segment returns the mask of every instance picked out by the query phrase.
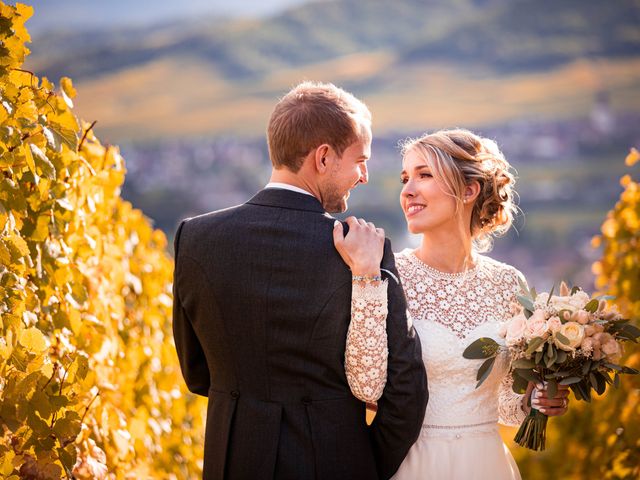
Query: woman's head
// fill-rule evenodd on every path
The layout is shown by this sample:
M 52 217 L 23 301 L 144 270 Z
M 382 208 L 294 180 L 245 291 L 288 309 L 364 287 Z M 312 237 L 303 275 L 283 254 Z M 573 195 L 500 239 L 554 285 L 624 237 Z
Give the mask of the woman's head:
M 441 225 L 457 225 L 463 233 L 470 234 L 478 251 L 487 251 L 491 246 L 491 238 L 505 233 L 511 226 L 516 209 L 513 188 L 515 181 L 511 168 L 493 140 L 483 138 L 465 129 L 443 130 L 404 142 L 402 150 L 403 158 L 403 169 L 402 180 L 405 185 L 401 195 L 401 201 L 411 233 L 424 233 Z

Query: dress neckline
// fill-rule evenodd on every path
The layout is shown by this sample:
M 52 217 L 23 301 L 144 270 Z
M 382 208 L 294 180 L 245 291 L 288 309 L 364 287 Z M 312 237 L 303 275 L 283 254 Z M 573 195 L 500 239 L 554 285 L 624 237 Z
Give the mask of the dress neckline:
M 475 262 L 475 266 L 461 272 L 450 273 L 441 271 L 427 264 L 417 256 L 414 250 L 407 248 L 405 251 L 409 260 L 431 276 L 436 278 L 452 280 L 467 278 L 470 276 L 475 276 L 480 266 L 482 260 L 482 256 L 477 254 L 474 256 Z

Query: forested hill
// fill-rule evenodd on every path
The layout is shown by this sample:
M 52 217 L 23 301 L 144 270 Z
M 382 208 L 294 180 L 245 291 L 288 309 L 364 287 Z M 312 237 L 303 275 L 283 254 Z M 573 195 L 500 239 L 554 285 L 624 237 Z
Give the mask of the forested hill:
M 69 75 L 78 80 L 169 57 L 192 58 L 211 66 L 229 80 L 254 78 L 279 68 L 297 67 L 355 53 L 382 50 L 391 52 L 397 64 L 443 60 L 456 63 L 475 63 L 501 70 L 537 70 L 586 57 L 636 57 L 640 55 L 640 0 L 463 0 L 335 0 L 311 2 L 269 18 L 223 20 L 216 18 L 176 22 L 138 30 L 115 28 L 106 31 L 53 34 L 39 40 L 31 64 L 52 78 Z

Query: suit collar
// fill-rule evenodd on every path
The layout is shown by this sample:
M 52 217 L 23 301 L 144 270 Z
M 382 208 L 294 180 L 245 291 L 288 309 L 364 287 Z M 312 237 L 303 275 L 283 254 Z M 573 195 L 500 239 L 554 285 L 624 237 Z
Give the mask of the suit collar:
M 299 210 L 321 213 L 326 213 L 318 199 L 311 195 L 300 193 L 294 191 L 276 188 L 270 188 L 259 191 L 246 203 L 250 204 Z

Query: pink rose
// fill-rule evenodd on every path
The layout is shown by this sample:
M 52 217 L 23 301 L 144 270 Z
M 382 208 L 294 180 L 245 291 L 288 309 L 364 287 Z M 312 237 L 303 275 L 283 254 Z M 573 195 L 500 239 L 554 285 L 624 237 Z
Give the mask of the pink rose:
M 598 333 L 602 333 L 604 331 L 604 327 L 602 325 L 595 323 L 591 324 L 585 325 L 585 336 L 590 337 Z
M 519 343 L 524 337 L 525 332 L 526 328 L 526 319 L 524 314 L 519 314 L 511 319 L 508 323 L 506 335 L 506 345 L 510 347 L 515 345 Z
M 535 337 L 539 337 L 546 338 L 548 335 L 547 324 L 543 310 L 535 310 L 530 318 L 526 322 L 526 326 L 525 337 L 528 342 Z
M 560 330 L 562 326 L 562 322 L 558 316 L 552 316 L 554 317 L 550 317 L 547 321 L 547 328 L 551 333 L 555 333 Z
M 612 362 L 617 363 L 620 359 L 622 355 L 621 346 L 616 340 L 612 338 L 612 339 L 603 344 L 601 348 L 603 354 L 606 355 L 607 359 Z
M 590 315 L 587 311 L 583 310 L 578 310 L 572 314 L 571 320 L 581 324 L 586 325 L 590 320 Z

